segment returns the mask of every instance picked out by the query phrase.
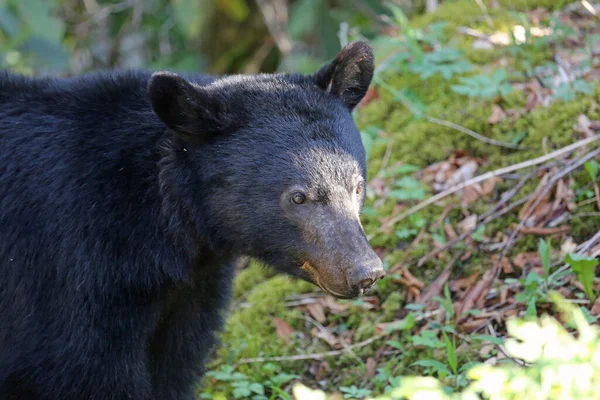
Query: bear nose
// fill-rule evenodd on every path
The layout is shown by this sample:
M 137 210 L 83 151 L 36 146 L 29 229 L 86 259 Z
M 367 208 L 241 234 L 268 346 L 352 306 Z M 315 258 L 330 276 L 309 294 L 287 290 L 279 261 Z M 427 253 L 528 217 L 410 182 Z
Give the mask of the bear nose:
M 350 274 L 349 282 L 351 286 L 362 291 L 364 291 L 372 287 L 377 281 L 385 276 L 385 272 L 381 261 L 378 257 L 377 259 L 365 263 L 355 270 L 355 272 Z

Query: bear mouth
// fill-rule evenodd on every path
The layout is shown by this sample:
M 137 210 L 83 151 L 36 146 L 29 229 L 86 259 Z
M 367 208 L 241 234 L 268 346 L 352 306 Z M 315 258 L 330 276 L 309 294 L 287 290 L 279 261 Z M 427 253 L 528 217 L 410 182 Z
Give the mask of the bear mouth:
M 351 299 L 362 296 L 364 293 L 364 289 L 359 289 L 355 292 L 351 293 L 340 293 L 332 289 L 327 287 L 320 279 L 319 274 L 314 266 L 307 261 L 302 264 L 301 269 L 309 274 L 314 284 L 315 284 L 325 292 L 330 295 L 339 299 Z

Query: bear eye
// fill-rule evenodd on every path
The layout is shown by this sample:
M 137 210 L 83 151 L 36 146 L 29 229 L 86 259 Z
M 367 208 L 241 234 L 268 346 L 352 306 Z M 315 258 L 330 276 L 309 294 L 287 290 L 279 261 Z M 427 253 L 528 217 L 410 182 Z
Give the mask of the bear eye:
M 362 193 L 364 188 L 363 189 L 363 185 L 361 182 L 356 188 L 356 194 L 360 194 Z
M 300 204 L 304 204 L 306 201 L 306 197 L 304 194 L 297 192 L 292 195 L 291 199 L 293 203 L 300 205 Z

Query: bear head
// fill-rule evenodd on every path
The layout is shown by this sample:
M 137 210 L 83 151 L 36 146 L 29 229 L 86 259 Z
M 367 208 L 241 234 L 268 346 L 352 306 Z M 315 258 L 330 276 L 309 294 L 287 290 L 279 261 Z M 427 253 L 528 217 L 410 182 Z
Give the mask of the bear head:
M 154 111 L 172 134 L 172 157 L 178 160 L 178 167 L 185 179 L 167 184 L 176 189 L 186 216 L 213 248 L 247 255 L 259 259 L 278 270 L 313 282 L 329 293 L 340 298 L 350 298 L 361 295 L 385 274 L 381 261 L 368 243 L 359 216 L 365 197 L 366 164 L 365 151 L 351 113 L 364 96 L 371 82 L 374 68 L 373 54 L 367 42 L 358 41 L 346 45 L 336 58 L 313 75 L 281 74 L 237 75 L 216 78 L 202 84 L 169 72 L 157 72 L 149 79 L 148 94 Z

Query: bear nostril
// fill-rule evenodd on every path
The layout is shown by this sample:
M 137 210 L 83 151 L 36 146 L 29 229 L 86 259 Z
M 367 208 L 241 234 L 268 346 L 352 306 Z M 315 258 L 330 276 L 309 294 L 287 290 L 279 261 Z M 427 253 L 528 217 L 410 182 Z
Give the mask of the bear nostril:
M 369 288 L 374 284 L 374 280 L 370 278 L 365 278 L 358 283 L 358 288 L 361 289 L 365 290 Z

